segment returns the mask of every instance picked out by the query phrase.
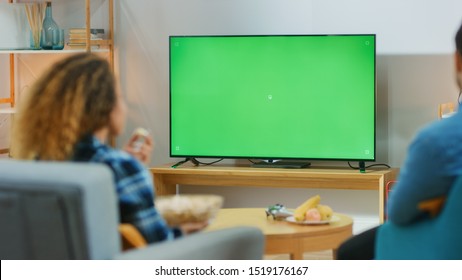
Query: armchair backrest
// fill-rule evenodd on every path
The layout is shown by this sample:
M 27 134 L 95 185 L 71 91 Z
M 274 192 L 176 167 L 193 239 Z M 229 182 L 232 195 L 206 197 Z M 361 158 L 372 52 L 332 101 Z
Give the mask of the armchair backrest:
M 440 214 L 434 221 L 435 225 L 434 224 L 435 236 L 440 237 L 435 239 L 435 243 L 436 257 L 443 259 L 453 259 L 462 260 L 462 223 L 461 219 L 462 207 L 462 177 L 459 177 L 454 184 L 447 198 L 444 206 Z
M 110 259 L 120 252 L 120 242 L 117 229 L 118 225 L 118 209 L 112 173 L 109 168 L 101 164 L 59 162 L 48 162 L 22 161 L 7 159 L 0 161 L 0 259 Z
M 444 207 L 437 217 L 423 220 L 407 226 L 400 226 L 387 222 L 379 228 L 376 240 L 376 259 L 462 259 L 462 224 L 460 221 L 460 215 L 462 212 L 462 177 L 459 177 L 455 182 L 446 200 Z

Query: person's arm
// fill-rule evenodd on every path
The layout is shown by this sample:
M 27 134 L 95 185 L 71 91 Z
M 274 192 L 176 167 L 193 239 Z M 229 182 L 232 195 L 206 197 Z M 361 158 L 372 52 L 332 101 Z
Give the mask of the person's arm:
M 182 224 L 178 227 L 169 227 L 166 222 L 156 209 L 153 203 L 154 199 L 154 193 L 148 190 L 153 190 L 152 180 L 149 175 L 141 175 L 147 173 L 145 169 L 140 171 L 139 178 L 131 181 L 132 185 L 124 190 L 123 200 L 132 206 L 134 211 L 125 211 L 131 213 L 131 215 L 126 215 L 127 221 L 124 221 L 134 225 L 146 239 L 149 243 L 173 239 L 185 235 L 197 232 L 204 228 L 209 224 L 206 222 L 194 222 Z M 134 186 L 138 184 L 138 188 Z
M 419 203 L 426 200 L 444 195 L 447 193 L 455 178 L 450 171 L 451 167 L 448 161 L 452 161 L 451 156 L 447 151 L 448 147 L 440 141 L 442 137 L 433 137 L 436 135 L 431 128 L 421 132 L 412 143 L 409 148 L 407 157 L 398 177 L 398 181 L 391 191 L 387 207 L 389 221 L 402 225 L 411 223 L 420 217 L 426 215 L 425 211 L 419 208 Z
M 152 179 L 148 171 L 135 159 L 129 159 L 113 164 L 113 168 L 117 170 L 118 177 L 117 182 L 117 189 L 119 200 L 121 222 L 133 224 L 140 232 L 147 241 L 149 243 L 173 239 L 182 235 L 182 231 L 177 228 L 170 228 L 154 206 L 154 188 L 152 183 Z
M 145 165 L 149 163 L 151 153 L 153 149 L 153 142 L 151 136 L 146 132 L 142 135 L 139 133 L 134 133 L 124 148 L 125 151 L 134 157 L 139 161 Z M 193 222 L 187 223 L 181 225 L 177 228 L 172 228 L 175 238 L 184 234 L 189 234 L 197 232 L 205 228 L 209 224 L 206 222 Z M 154 219 L 155 216 L 159 216 L 156 209 L 153 206 L 154 211 L 147 216 L 151 216 Z M 149 188 L 154 189 L 151 183 L 146 184 Z M 145 231 L 147 235 L 153 229 L 146 229 Z M 144 138 L 137 144 L 136 144 L 140 137 Z M 151 176 L 147 176 L 149 177 L 149 182 L 152 182 Z M 163 228 L 164 226 L 158 224 L 159 228 Z M 139 224 L 140 232 L 142 226 Z

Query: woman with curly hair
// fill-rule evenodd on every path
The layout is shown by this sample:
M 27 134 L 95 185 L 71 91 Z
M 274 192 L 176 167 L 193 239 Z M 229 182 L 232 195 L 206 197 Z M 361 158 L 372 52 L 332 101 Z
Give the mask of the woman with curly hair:
M 71 56 L 55 64 L 37 80 L 28 93 L 21 99 L 15 119 L 12 136 L 12 154 L 14 158 L 34 160 L 92 162 L 103 163 L 110 167 L 113 172 L 118 196 L 121 222 L 133 224 L 140 232 L 148 243 L 172 239 L 182 235 L 202 229 L 206 225 L 201 223 L 184 224 L 179 228 L 170 228 L 154 207 L 154 190 L 151 177 L 148 171 L 143 165 L 148 163 L 152 149 L 152 139 L 148 136 L 141 147 L 135 149 L 133 145 L 139 136 L 133 135 L 122 152 L 105 144 L 110 135 L 119 136 L 125 127 L 126 106 L 117 87 L 115 78 L 107 61 L 95 55 L 85 53 Z

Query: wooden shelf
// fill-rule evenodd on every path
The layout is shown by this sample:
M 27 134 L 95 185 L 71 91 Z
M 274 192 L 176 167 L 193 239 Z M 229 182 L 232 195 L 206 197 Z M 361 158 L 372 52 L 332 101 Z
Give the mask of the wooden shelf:
M 12 114 L 16 113 L 16 108 L 0 108 L 0 114 Z
M 0 50 L 0 54 L 56 54 L 77 53 L 81 53 L 87 51 L 84 49 L 73 49 L 53 50 L 16 50 L 12 49 L 10 50 Z M 100 53 L 110 52 L 110 50 L 108 49 L 102 48 L 100 49 L 92 49 L 91 52 Z

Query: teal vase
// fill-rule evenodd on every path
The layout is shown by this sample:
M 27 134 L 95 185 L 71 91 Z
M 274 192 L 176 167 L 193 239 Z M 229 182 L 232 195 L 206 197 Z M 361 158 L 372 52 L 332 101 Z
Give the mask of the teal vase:
M 54 20 L 52 16 L 52 7 L 51 2 L 47 2 L 46 12 L 42 27 L 41 45 L 42 49 L 50 50 L 53 49 L 53 33 L 59 32 L 59 28 L 57 24 Z

